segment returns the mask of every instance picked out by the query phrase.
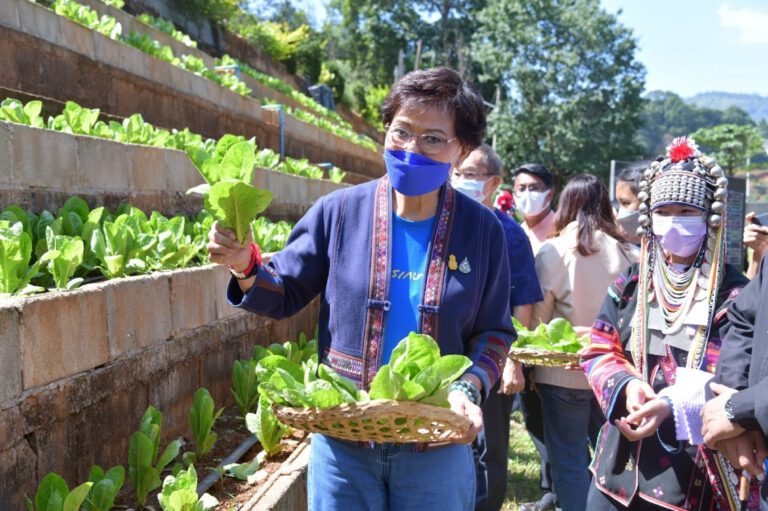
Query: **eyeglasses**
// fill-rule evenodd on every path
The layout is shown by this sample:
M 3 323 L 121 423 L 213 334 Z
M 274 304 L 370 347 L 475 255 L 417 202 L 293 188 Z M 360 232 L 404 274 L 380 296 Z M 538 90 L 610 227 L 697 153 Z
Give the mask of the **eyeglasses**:
M 405 129 L 400 127 L 390 127 L 388 130 L 388 136 L 393 143 L 399 146 L 404 146 L 408 144 L 414 136 L 416 137 L 417 145 L 424 154 L 429 155 L 433 155 L 439 153 L 445 148 L 447 144 L 456 139 L 456 137 L 450 138 L 444 138 L 437 135 L 429 134 L 419 134 L 421 135 L 412 134 Z

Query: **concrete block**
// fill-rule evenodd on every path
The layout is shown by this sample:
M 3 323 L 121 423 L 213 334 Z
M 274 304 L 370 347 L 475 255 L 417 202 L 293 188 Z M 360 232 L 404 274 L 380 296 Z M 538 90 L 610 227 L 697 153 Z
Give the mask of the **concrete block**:
M 2 376 L 0 380 L 0 403 L 13 398 L 20 394 L 22 387 L 19 338 L 19 313 L 13 305 L 0 307 L 0 367 L 2 367 Z
M 49 383 L 61 378 L 94 368 L 104 364 L 109 360 L 106 309 L 103 290 L 96 288 L 91 288 L 62 293 L 53 292 L 42 296 L 25 299 L 20 307 L 20 338 L 23 380 L 23 386 L 25 390 Z
M 213 322 L 216 318 L 216 310 L 215 297 L 216 287 L 214 279 L 215 271 L 210 267 L 203 267 L 176 271 L 170 274 L 171 288 L 172 326 L 172 337 L 178 337 L 184 333 Z
M 63 18 L 60 22 L 60 26 L 62 41 L 62 45 L 93 60 L 94 54 L 94 38 L 93 34 L 96 32 L 82 25 Z
M 196 75 L 193 73 L 188 73 L 193 76 L 191 76 L 191 94 L 203 99 L 208 100 L 207 94 L 208 92 L 208 87 L 207 83 L 211 81 L 201 76 Z
M 61 46 L 61 35 L 60 22 L 62 18 L 53 12 L 42 6 L 32 2 L 26 1 L 17 2 L 19 13 L 21 31 L 50 42 L 57 46 Z
M 86 136 L 77 136 L 78 162 L 81 186 L 86 189 L 124 192 L 129 188 L 133 152 L 124 144 Z
M 147 75 L 146 66 L 146 62 L 150 57 L 136 49 L 127 45 L 112 40 L 100 34 L 94 33 L 94 59 L 104 64 L 118 69 L 122 69 L 135 75 L 143 77 Z
M 169 71 L 170 71 L 170 75 L 168 83 L 170 87 L 178 91 L 189 94 L 193 93 L 193 85 L 192 87 L 193 78 L 197 78 L 191 73 L 177 66 L 171 65 Z
M 0 502 L 3 510 L 19 510 L 26 509 L 24 502 L 24 495 L 34 495 L 37 484 L 37 475 L 35 469 L 37 462 L 37 454 L 26 440 L 16 445 L 4 445 L 0 453 Z
M 146 56 L 146 77 L 157 83 L 165 85 L 170 85 L 171 81 L 171 68 L 175 67 L 172 64 L 151 56 Z
M 155 191 L 162 191 L 166 190 L 167 183 L 166 168 L 166 150 L 152 147 L 135 145 L 131 146 L 132 160 L 132 166 L 130 174 L 130 187 L 132 191 L 140 192 Z
M 187 359 L 174 360 L 174 365 L 149 382 L 148 391 L 148 403 L 162 411 L 164 417 L 162 446 L 166 445 L 168 436 L 183 431 L 188 431 L 188 411 L 193 402 L 195 393 L 200 384 L 197 376 L 200 359 Z
M 219 265 L 213 266 L 213 277 L 215 284 L 215 298 L 217 319 L 225 319 L 248 313 L 247 312 L 232 306 L 227 302 L 226 295 L 227 288 L 230 281 L 231 275 L 225 266 Z
M 73 183 L 79 183 L 77 159 L 77 139 L 72 135 L 18 125 L 13 125 L 12 130 L 14 180 L 17 185 L 48 188 L 62 190 L 71 190 Z
M 20 30 L 19 7 L 18 9 L 19 0 L 6 0 L 0 3 L 0 24 L 16 30 Z
M 170 192 L 185 192 L 189 189 L 205 182 L 194 164 L 186 153 L 180 151 L 168 150 L 165 153 L 165 173 L 167 180 L 167 190 Z
M 12 144 L 12 126 L 10 123 L 0 122 L 0 184 L 13 184 L 13 174 L 14 176 L 13 165 Z
M 106 300 L 107 322 L 110 358 L 113 360 L 123 355 L 164 341 L 170 337 L 171 325 L 170 286 L 167 272 L 153 275 L 112 281 L 102 284 Z

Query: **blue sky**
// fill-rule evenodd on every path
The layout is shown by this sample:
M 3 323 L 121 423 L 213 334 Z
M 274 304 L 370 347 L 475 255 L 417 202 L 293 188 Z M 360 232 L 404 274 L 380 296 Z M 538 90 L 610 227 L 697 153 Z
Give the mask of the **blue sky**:
M 616 14 L 619 9 L 624 10 L 618 17 L 621 23 L 632 29 L 638 41 L 640 50 L 637 57 L 647 68 L 646 90 L 669 90 L 687 98 L 699 92 L 715 91 L 753 93 L 768 96 L 768 3 L 764 0 L 733 0 L 729 2 L 713 0 L 600 0 L 606 11 Z
M 687 98 L 699 92 L 715 91 L 753 93 L 768 96 L 768 0 L 600 0 L 604 9 L 615 14 L 621 9 L 622 13 L 618 15 L 619 21 L 633 31 L 639 43 L 638 59 L 647 67 L 646 90 L 669 90 Z M 292 0 L 294 4 L 303 8 L 321 22 L 325 17 L 325 0 Z M 252 0 L 255 5 L 268 0 Z

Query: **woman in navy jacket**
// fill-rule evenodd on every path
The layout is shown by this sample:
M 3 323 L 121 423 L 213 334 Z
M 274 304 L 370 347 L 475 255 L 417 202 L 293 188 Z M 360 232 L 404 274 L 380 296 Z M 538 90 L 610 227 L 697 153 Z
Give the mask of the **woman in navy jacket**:
M 314 434 L 308 480 L 310 509 L 413 509 L 470 510 L 474 502 L 474 466 L 469 444 L 483 423 L 479 404 L 498 379 L 515 334 L 509 312 L 509 270 L 502 226 L 490 210 L 451 188 L 447 180 L 453 167 L 482 142 L 486 123 L 482 98 L 453 70 L 440 68 L 411 72 L 395 83 L 381 108 L 386 129 L 385 156 L 387 175 L 377 180 L 333 193 L 319 200 L 297 224 L 286 245 L 267 265 L 253 264 L 255 252 L 237 244 L 232 233 L 215 225 L 210 234 L 209 250 L 212 261 L 229 265 L 239 277 L 231 280 L 227 297 L 234 306 L 279 319 L 296 313 L 320 293 L 321 299 L 318 334 L 321 360 L 366 390 L 380 366 L 387 363 L 393 346 L 412 330 L 435 337 L 443 354 L 464 354 L 474 362 L 449 394 L 451 409 L 469 418 L 472 425 L 460 443 L 443 446 L 411 444 L 358 444 Z

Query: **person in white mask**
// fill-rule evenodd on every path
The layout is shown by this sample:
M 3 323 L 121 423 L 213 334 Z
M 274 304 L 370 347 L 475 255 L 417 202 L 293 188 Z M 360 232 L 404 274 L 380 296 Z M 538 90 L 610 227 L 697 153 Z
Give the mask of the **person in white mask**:
M 493 206 L 493 200 L 502 181 L 501 172 L 502 164 L 500 158 L 490 146 L 483 144 L 469 154 L 451 176 L 451 186 L 494 211 L 504 230 L 510 269 L 510 309 L 516 318 L 529 328 L 534 303 L 541 301 L 543 297 L 536 274 L 532 250 L 525 232 L 511 217 Z M 499 511 L 506 497 L 507 469 L 507 447 L 509 443 L 509 426 L 514 394 L 522 390 L 525 385 L 521 365 L 507 358 L 498 389 L 492 392 L 483 405 L 484 428 L 478 435 L 475 445 L 478 453 L 476 468 L 477 482 L 475 511 Z
M 617 221 L 626 241 L 634 245 L 639 246 L 641 237 L 637 232 L 639 226 L 638 222 L 640 202 L 638 198 L 639 188 L 639 184 L 643 179 L 644 170 L 650 165 L 650 161 L 641 161 L 633 164 L 623 169 L 616 177 L 615 198 L 619 205 L 617 213 Z
M 551 207 L 554 196 L 553 177 L 549 170 L 544 165 L 535 163 L 528 163 L 521 166 L 514 171 L 514 196 L 516 209 L 521 212 L 525 219 L 522 226 L 528 237 L 533 250 L 534 256 L 538 253 L 539 249 L 554 231 L 555 215 Z

